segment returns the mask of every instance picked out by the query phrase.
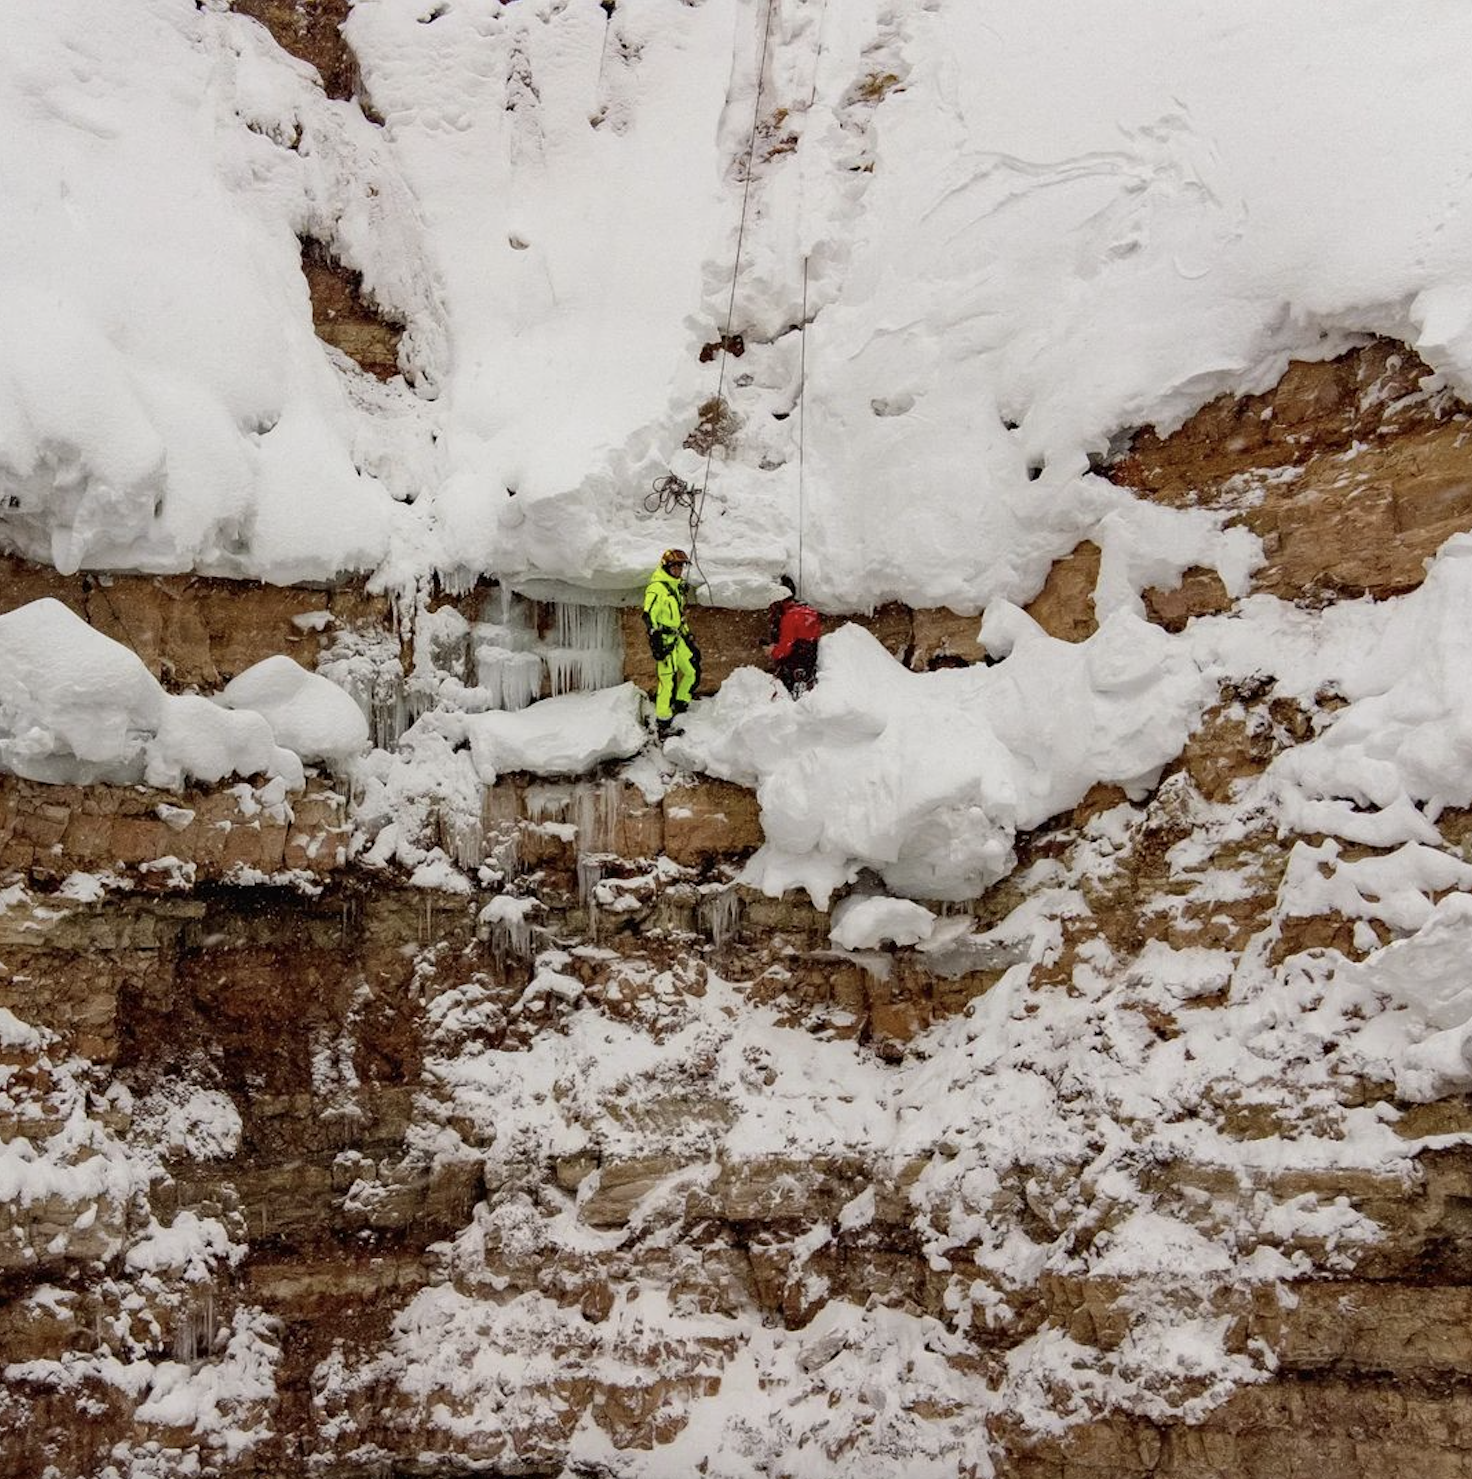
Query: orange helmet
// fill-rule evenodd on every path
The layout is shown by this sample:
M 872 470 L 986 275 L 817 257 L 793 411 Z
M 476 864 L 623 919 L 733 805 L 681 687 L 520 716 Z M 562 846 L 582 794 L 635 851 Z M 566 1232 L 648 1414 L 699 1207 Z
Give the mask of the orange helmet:
M 682 549 L 673 548 L 665 551 L 661 558 L 661 567 L 668 570 L 678 566 L 688 566 L 690 562 L 688 554 Z

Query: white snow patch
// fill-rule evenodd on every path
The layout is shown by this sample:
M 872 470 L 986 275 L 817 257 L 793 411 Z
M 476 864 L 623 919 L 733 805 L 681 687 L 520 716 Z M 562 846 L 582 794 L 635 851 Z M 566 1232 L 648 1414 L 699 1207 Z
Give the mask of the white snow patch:
M 607 761 L 627 758 L 637 753 L 649 739 L 640 717 L 643 694 L 634 684 L 623 684 L 615 688 L 548 698 L 515 712 L 491 712 L 466 716 L 462 721 L 476 771 L 483 783 L 492 784 L 500 773 L 521 771 L 547 776 L 584 774 Z
M 226 709 L 250 711 L 261 715 L 270 726 L 277 743 L 299 755 L 303 760 L 341 763 L 366 749 L 369 724 L 356 701 L 328 678 L 309 672 L 289 657 L 277 655 L 255 664 L 230 681 L 215 700 Z

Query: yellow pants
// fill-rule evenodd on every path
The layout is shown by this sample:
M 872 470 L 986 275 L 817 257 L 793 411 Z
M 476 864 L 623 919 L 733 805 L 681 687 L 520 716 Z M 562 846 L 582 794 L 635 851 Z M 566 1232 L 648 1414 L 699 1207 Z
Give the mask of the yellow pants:
M 670 654 L 657 662 L 656 719 L 667 720 L 673 717 L 672 701 L 688 704 L 696 681 L 696 674 L 690 649 L 682 636 Z

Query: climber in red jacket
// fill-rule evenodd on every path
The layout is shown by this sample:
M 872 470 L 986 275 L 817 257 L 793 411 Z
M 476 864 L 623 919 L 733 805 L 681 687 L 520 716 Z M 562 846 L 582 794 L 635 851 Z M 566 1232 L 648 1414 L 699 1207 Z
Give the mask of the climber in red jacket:
M 821 633 L 821 619 L 815 609 L 797 599 L 795 586 L 790 577 L 784 576 L 780 580 L 788 595 L 769 606 L 769 642 L 766 650 L 773 663 L 775 675 L 782 681 L 794 698 L 799 697 L 815 683 L 818 640 Z

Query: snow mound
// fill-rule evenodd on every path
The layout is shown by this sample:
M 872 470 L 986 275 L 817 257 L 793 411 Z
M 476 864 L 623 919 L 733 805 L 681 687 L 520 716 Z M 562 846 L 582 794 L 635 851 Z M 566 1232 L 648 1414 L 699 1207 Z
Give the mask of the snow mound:
M 367 748 L 369 723 L 353 698 L 328 679 L 309 672 L 289 657 L 278 655 L 263 660 L 238 675 L 219 694 L 216 701 L 225 708 L 257 713 L 267 721 L 278 743 L 298 754 L 305 762 L 342 762 Z
M 874 896 L 847 898 L 834 909 L 830 940 L 841 948 L 853 950 L 873 949 L 886 941 L 901 945 L 915 945 L 929 939 L 935 927 L 935 915 L 923 906 L 913 901 Z
M 58 601 L 46 597 L 0 617 L 0 766 L 34 780 L 136 780 L 141 777 L 147 744 L 159 728 L 164 708 L 164 692 L 135 653 L 94 630 Z
M 548 698 L 516 712 L 494 712 L 465 716 L 463 722 L 475 770 L 484 784 L 492 784 L 502 772 L 523 771 L 543 776 L 584 774 L 604 762 L 632 756 L 645 746 L 649 734 L 639 719 L 643 695 L 634 683 L 626 683 L 615 688 Z
M 179 789 L 188 778 L 212 785 L 231 775 L 280 775 L 295 789 L 303 784 L 302 766 L 296 756 L 277 744 L 270 725 L 260 716 L 250 712 L 232 713 L 205 698 L 193 695 L 166 696 L 157 737 L 145 776 L 149 784 L 166 789 Z
M 1288 825 L 1304 833 L 1322 832 L 1372 846 L 1439 842 L 1434 820 L 1440 809 L 1472 800 L 1472 696 L 1466 681 L 1472 662 L 1472 634 L 1465 616 L 1472 603 L 1472 535 L 1456 535 L 1443 546 L 1420 589 L 1388 607 L 1381 627 L 1345 672 L 1339 684 L 1351 702 L 1321 736 L 1282 755 L 1269 773 Z
M 1341 986 L 1367 988 L 1402 1008 L 1412 1027 L 1410 1042 L 1394 1041 L 1395 1028 L 1386 1020 L 1375 1024 L 1386 1039 L 1398 1094 L 1407 1100 L 1424 1102 L 1472 1090 L 1472 985 L 1468 979 L 1467 963 L 1472 933 L 1472 899 L 1463 893 L 1442 898 L 1420 930 L 1406 938 L 1395 940 L 1357 964 L 1342 966 L 1337 974 Z
M 791 703 L 768 676 L 743 668 L 731 676 L 714 699 L 691 712 L 686 734 L 665 746 L 674 761 L 757 789 L 767 843 L 751 860 L 746 879 L 771 894 L 802 885 L 823 908 L 834 890 L 869 866 L 898 894 L 924 898 L 974 897 L 1012 868 L 1012 837 L 1076 804 L 1096 781 L 1144 790 L 1179 751 L 1212 692 L 1186 646 L 1127 612 L 1117 611 L 1086 643 L 1072 644 L 1050 638 L 1018 609 L 1002 603 L 989 611 L 983 637 L 990 652 L 1025 651 L 1025 657 L 990 667 L 912 674 L 859 626 L 844 626 L 820 643 L 819 682 L 801 701 Z
M 36 781 L 67 784 L 147 784 L 175 789 L 189 778 L 213 783 L 231 774 L 279 776 L 295 788 L 303 783 L 298 758 L 277 746 L 268 725 L 256 714 L 229 714 L 201 697 L 167 695 L 135 653 L 95 630 L 59 601 L 46 597 L 0 617 L 0 769 Z

